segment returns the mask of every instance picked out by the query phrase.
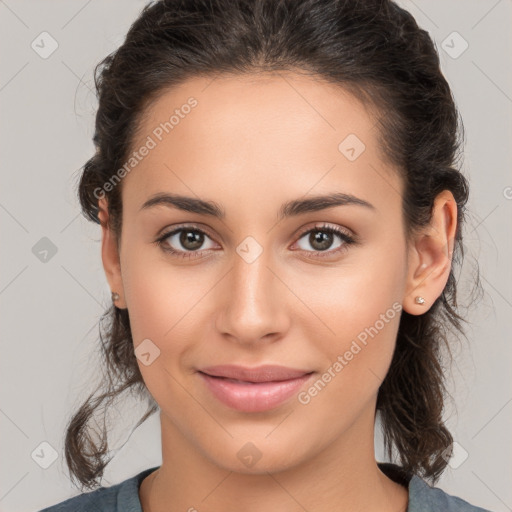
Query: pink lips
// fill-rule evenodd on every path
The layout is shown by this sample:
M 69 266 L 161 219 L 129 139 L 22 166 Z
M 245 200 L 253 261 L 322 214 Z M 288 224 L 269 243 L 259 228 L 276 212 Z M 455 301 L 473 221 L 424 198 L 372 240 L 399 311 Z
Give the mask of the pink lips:
M 221 402 L 237 410 L 245 412 L 259 412 L 271 409 L 276 407 L 296 393 L 312 376 L 314 372 L 272 365 L 266 365 L 255 368 L 247 368 L 231 365 L 223 365 L 205 368 L 198 372 L 208 388 Z

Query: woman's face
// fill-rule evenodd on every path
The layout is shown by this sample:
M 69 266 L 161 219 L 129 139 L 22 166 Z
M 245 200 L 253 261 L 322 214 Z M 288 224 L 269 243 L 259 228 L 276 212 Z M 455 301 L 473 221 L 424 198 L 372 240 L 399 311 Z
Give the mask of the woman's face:
M 127 164 L 122 184 L 123 218 L 119 286 L 112 286 L 128 309 L 139 368 L 150 392 L 160 406 L 163 443 L 179 442 L 224 468 L 241 472 L 285 469 L 311 458 L 330 445 L 345 449 L 346 457 L 357 457 L 365 445 L 373 453 L 373 427 L 376 395 L 391 363 L 403 300 L 407 293 L 407 255 L 402 216 L 402 182 L 384 162 L 378 147 L 376 122 L 352 96 L 331 85 L 289 73 L 271 76 L 194 78 L 162 95 L 147 111 L 132 149 L 139 155 Z M 254 368 L 269 363 L 313 373 L 293 388 L 289 398 L 264 401 L 265 389 L 274 394 L 276 385 L 231 383 L 226 404 L 211 389 L 199 370 L 226 363 Z M 191 198 L 179 201 L 181 208 L 162 202 L 143 208 L 150 198 L 167 194 Z M 345 203 L 311 202 L 316 196 L 351 195 L 358 201 Z M 205 200 L 209 206 L 193 212 L 190 204 Z M 155 240 L 168 233 L 160 247 Z M 209 378 L 218 388 L 221 379 Z M 339 230 L 340 234 L 327 232 L 325 228 Z M 244 398 L 237 402 L 237 391 Z

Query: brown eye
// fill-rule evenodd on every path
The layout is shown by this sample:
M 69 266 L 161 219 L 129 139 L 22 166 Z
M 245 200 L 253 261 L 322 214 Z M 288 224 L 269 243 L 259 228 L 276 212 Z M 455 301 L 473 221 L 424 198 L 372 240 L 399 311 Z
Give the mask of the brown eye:
M 335 236 L 331 233 L 327 233 L 326 231 L 313 231 L 315 232 L 310 232 L 308 241 L 313 248 L 320 251 L 328 250 L 332 244 L 334 240 Z
M 213 247 L 203 247 L 206 240 L 211 240 L 209 236 L 203 231 L 194 227 L 180 227 L 162 235 L 156 242 L 163 250 L 179 257 L 190 258 L 200 256 L 203 252 L 212 248 Z
M 302 234 L 300 239 L 306 239 L 307 234 L 307 245 L 308 243 L 313 250 L 298 246 L 303 251 L 317 253 L 326 253 L 324 254 L 318 254 L 312 257 L 322 257 L 335 255 L 343 251 L 347 250 L 349 245 L 356 243 L 356 240 L 349 234 L 336 227 L 326 225 L 313 228 L 303 233 Z M 334 249 L 330 250 L 337 237 L 340 242 Z
M 197 231 L 188 229 L 186 230 L 181 230 L 179 237 L 179 243 L 187 250 L 191 251 L 198 250 L 204 242 L 204 237 L 205 237 L 204 233 Z

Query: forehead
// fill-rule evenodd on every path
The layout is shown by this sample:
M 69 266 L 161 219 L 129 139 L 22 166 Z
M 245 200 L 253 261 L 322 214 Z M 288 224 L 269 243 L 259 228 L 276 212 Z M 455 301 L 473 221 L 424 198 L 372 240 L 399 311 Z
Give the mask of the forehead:
M 287 190 L 293 198 L 305 194 L 314 187 L 315 194 L 339 188 L 342 192 L 364 194 L 383 197 L 399 193 L 401 186 L 395 172 L 385 164 L 377 140 L 378 132 L 375 118 L 354 96 L 342 88 L 319 79 L 290 73 L 269 73 L 260 75 L 196 77 L 163 92 L 145 111 L 131 149 L 136 151 L 146 146 L 151 148 L 124 179 L 128 191 L 126 200 L 139 207 L 149 195 L 166 190 L 175 190 L 208 198 L 211 191 L 240 194 L 242 186 L 247 194 L 282 197 Z
M 265 136 L 273 138 L 287 128 L 289 144 L 302 142 L 304 138 L 338 132 L 335 136 L 340 137 L 345 129 L 351 129 L 362 139 L 370 139 L 376 122 L 367 110 L 365 106 L 345 89 L 315 77 L 286 73 L 269 72 L 259 75 L 221 75 L 214 77 L 193 77 L 177 86 L 160 92 L 157 98 L 146 109 L 140 125 L 139 138 L 154 132 L 158 139 L 159 124 L 170 121 L 171 126 L 162 135 L 172 134 L 175 140 L 193 135 L 197 138 L 209 136 L 219 139 L 227 135 L 231 141 L 236 136 L 247 139 L 252 135 L 254 140 L 261 142 Z

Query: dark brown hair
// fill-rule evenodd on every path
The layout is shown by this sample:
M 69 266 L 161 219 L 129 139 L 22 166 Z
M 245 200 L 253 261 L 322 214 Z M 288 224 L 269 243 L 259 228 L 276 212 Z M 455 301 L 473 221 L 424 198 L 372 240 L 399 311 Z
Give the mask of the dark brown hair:
M 466 321 L 458 312 L 454 266 L 462 263 L 464 254 L 461 233 L 469 185 L 457 165 L 463 140 L 463 126 L 446 79 L 441 72 L 437 51 L 427 31 L 420 29 L 410 13 L 388 0 L 161 0 L 145 6 L 121 46 L 96 66 L 94 76 L 99 102 L 93 139 L 97 152 L 84 165 L 77 190 L 84 215 L 98 224 L 98 192 L 126 162 L 146 108 L 168 89 L 195 76 L 293 71 L 326 80 L 349 91 L 377 114 L 379 139 L 384 156 L 400 174 L 404 184 L 403 213 L 407 238 L 430 222 L 435 197 L 443 190 L 451 190 L 458 205 L 458 224 L 450 274 L 444 291 L 424 314 L 417 316 L 402 311 L 394 356 L 388 373 L 379 390 L 377 403 L 387 453 L 391 458 L 394 446 L 401 466 L 435 483 L 448 463 L 453 439 L 442 419 L 447 395 L 442 348 L 449 348 L 448 332 L 465 334 L 461 322 Z M 134 353 L 128 311 L 111 306 L 102 316 L 100 325 L 101 351 L 104 364 L 103 380 L 68 422 L 65 443 L 65 457 L 72 476 L 86 488 L 96 487 L 108 462 L 108 429 L 104 423 L 99 442 L 90 433 L 95 410 L 106 407 L 125 390 L 149 401 L 148 409 L 135 428 L 159 409 L 143 382 Z M 111 230 L 119 243 L 122 227 L 121 185 L 101 194 L 107 199 Z

